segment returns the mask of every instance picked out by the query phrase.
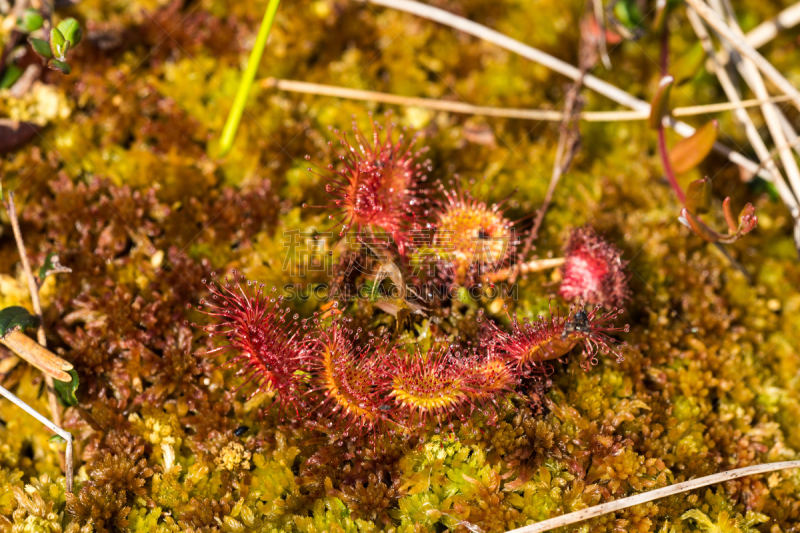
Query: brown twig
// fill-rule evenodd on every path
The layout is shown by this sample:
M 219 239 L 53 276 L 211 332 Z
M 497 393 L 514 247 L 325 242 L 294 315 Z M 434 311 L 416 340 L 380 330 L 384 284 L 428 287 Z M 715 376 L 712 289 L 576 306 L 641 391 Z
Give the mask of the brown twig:
M 580 89 L 580 81 L 571 86 L 568 92 L 565 106 L 564 119 L 560 127 L 560 133 L 550 182 L 541 207 L 537 212 L 533 225 L 526 239 L 520 255 L 521 260 L 525 261 L 537 237 L 545 216 L 553 197 L 561 176 L 570 166 L 579 141 L 579 130 L 576 135 L 577 123 L 574 119 L 574 112 Z M 508 282 L 513 284 L 521 271 L 512 267 L 512 271 Z M 566 151 L 569 143 L 569 152 Z
M 591 49 L 588 36 L 582 33 L 581 38 L 579 56 L 581 76 L 572 84 L 567 93 L 563 118 L 561 123 L 558 143 L 550 182 L 541 206 L 537 213 L 532 227 L 526 239 L 520 255 L 521 260 L 525 261 L 536 239 L 561 177 L 569 168 L 580 144 L 580 133 L 578 117 L 582 103 L 579 98 L 581 89 L 583 85 L 583 76 L 597 61 L 597 53 Z M 522 268 L 511 267 L 512 271 L 508 279 L 509 283 L 514 284 Z
M 39 320 L 39 326 L 37 332 L 38 343 L 45 349 L 47 345 L 43 319 L 43 315 L 39 293 L 39 286 L 30 265 L 21 232 L 15 205 L 13 192 L 9 192 L 6 206 L 25 275 L 27 279 L 34 313 Z M 54 387 L 54 381 L 52 377 L 45 373 L 45 380 L 48 394 L 49 406 L 53 424 L 60 428 L 62 424 L 60 408 Z M 68 490 L 72 491 L 72 450 L 70 441 L 65 459 L 65 472 Z
M 35 317 L 36 315 L 39 320 L 39 325 L 37 331 L 37 338 L 40 345 L 45 348 L 47 347 L 46 337 L 44 328 L 43 313 L 39 296 L 39 285 L 32 271 L 25 247 L 20 228 L 15 206 L 13 193 L 9 192 L 6 206 L 18 249 L 24 273 L 27 279 L 30 294 Z M 54 388 L 53 379 L 50 375 L 45 375 L 48 393 L 51 416 L 55 424 L 61 426 L 60 408 Z

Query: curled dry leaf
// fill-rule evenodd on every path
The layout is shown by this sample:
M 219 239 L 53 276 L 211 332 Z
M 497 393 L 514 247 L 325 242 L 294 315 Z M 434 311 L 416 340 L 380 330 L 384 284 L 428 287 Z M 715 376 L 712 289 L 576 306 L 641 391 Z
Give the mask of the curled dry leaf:
M 46 374 L 59 381 L 70 382 L 73 378 L 68 372 L 73 369 L 73 365 L 60 357 L 54 354 L 20 331 L 11 331 L 4 336 L 0 341 L 4 345 L 10 349 L 17 355 Z
M 8 119 L 0 119 L 0 154 L 4 154 L 12 152 L 22 147 L 34 138 L 41 128 L 37 125 L 33 123 Z

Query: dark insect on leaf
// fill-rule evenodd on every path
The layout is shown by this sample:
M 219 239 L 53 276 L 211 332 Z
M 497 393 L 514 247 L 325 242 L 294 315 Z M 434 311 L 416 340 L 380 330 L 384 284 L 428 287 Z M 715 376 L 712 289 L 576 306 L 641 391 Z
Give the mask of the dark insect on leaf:
M 54 387 L 58 396 L 60 403 L 67 407 L 77 405 L 78 401 L 75 392 L 78 388 L 79 384 L 79 378 L 76 370 L 73 369 L 68 372 L 72 378 L 70 382 L 66 382 L 55 380 L 54 383 Z
M 243 425 L 239 427 L 233 432 L 235 436 L 240 437 L 246 433 L 250 428 L 247 425 Z
M 13 306 L 3 309 L 0 313 L 0 338 L 4 338 L 10 332 L 18 330 L 23 330 L 29 327 L 35 327 L 38 323 L 38 319 L 22 306 Z

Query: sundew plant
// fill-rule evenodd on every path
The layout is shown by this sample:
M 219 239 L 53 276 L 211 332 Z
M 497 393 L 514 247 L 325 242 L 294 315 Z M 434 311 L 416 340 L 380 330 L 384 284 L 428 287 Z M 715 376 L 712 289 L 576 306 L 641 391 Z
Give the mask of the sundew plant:
M 173 532 L 424 533 L 643 532 L 790 533 L 800 524 L 800 141 L 800 6 L 785 1 L 715 0 L 486 1 L 332 0 L 225 2 L 218 0 L 0 0 L 0 471 L 0 531 L 18 533 Z

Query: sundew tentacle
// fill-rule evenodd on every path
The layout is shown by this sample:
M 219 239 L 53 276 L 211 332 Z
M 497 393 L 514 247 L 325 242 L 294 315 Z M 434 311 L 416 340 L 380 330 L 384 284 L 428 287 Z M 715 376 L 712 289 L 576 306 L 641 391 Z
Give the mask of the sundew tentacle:
M 494 352 L 509 361 L 523 375 L 550 375 L 553 366 L 546 362 L 562 357 L 567 354 L 580 343 L 584 346 L 582 365 L 586 371 L 597 362 L 597 353 L 613 354 L 619 362 L 623 359 L 620 348 L 626 345 L 611 337 L 609 333 L 626 332 L 630 329 L 628 325 L 620 327 L 613 325 L 614 321 L 623 311 L 617 308 L 603 313 L 600 305 L 587 312 L 583 305 L 572 305 L 566 315 L 562 314 L 560 309 L 551 310 L 548 317 L 537 317 L 534 321 L 526 317 L 521 323 L 516 314 L 508 314 L 511 324 L 511 332 L 507 333 L 490 320 L 487 327 L 490 338 L 489 342 Z
M 219 321 L 214 324 L 192 325 L 207 332 L 210 337 L 224 339 L 224 344 L 201 354 L 206 355 L 220 353 L 233 356 L 228 359 L 226 365 L 239 365 L 240 369 L 236 374 L 245 378 L 244 384 L 255 383 L 253 394 L 263 391 L 275 391 L 281 401 L 295 404 L 298 397 L 298 373 L 302 359 L 303 347 L 300 341 L 300 330 L 297 314 L 289 318 L 290 308 L 281 308 L 283 298 L 265 294 L 264 285 L 251 282 L 242 277 L 237 278 L 234 270 L 232 285 L 226 277 L 223 284 L 202 280 L 211 293 L 210 300 L 201 300 L 197 310 Z
M 565 250 L 565 262 L 561 269 L 562 280 L 559 289 L 559 295 L 569 301 L 581 301 L 592 304 L 601 302 L 618 307 L 622 306 L 631 296 L 625 269 L 627 262 L 621 259 L 622 253 L 618 248 L 601 237 L 591 227 L 585 226 L 573 230 Z
M 389 380 L 384 364 L 390 352 L 387 340 L 380 340 L 371 336 L 361 345 L 356 344 L 361 333 L 360 328 L 354 332 L 346 326 L 352 320 L 339 314 L 328 327 L 314 319 L 314 329 L 305 341 L 304 366 L 310 375 L 308 396 L 316 407 L 312 408 L 322 417 L 329 419 L 334 425 L 348 433 L 360 433 L 366 430 L 373 430 L 380 425 L 389 421 L 387 417 L 388 409 L 386 397 Z
M 427 216 L 426 203 L 427 192 L 423 187 L 431 163 L 420 160 L 428 148 L 414 149 L 418 135 L 401 133 L 395 142 L 393 138 L 394 125 L 387 115 L 385 127 L 373 120 L 370 112 L 372 131 L 371 140 L 353 123 L 353 142 L 349 141 L 346 134 L 337 130 L 332 131 L 346 151 L 339 154 L 340 165 L 329 164 L 319 173 L 309 166 L 308 170 L 326 180 L 325 189 L 331 199 L 329 205 L 320 207 L 332 209 L 333 213 L 329 216 L 342 237 L 350 228 L 360 234 L 366 231 L 385 232 L 403 256 L 411 239 L 410 232 L 419 227 L 418 222 Z
M 470 405 L 469 392 L 469 378 L 462 361 L 457 358 L 447 344 L 435 344 L 424 355 L 417 346 L 414 352 L 397 351 L 390 360 L 390 371 L 392 378 L 389 396 L 394 401 L 394 408 L 401 419 L 410 427 L 424 425 L 431 419 L 435 419 L 440 423 L 465 416 L 465 410 Z
M 450 270 L 455 281 L 461 283 L 480 278 L 485 274 L 508 264 L 518 243 L 513 231 L 514 223 L 505 218 L 502 209 L 502 202 L 489 205 L 476 199 L 469 192 L 464 192 L 456 182 L 455 188 L 449 189 L 439 184 L 445 199 L 439 203 L 434 212 L 434 222 L 435 232 L 433 240 L 433 247 Z

